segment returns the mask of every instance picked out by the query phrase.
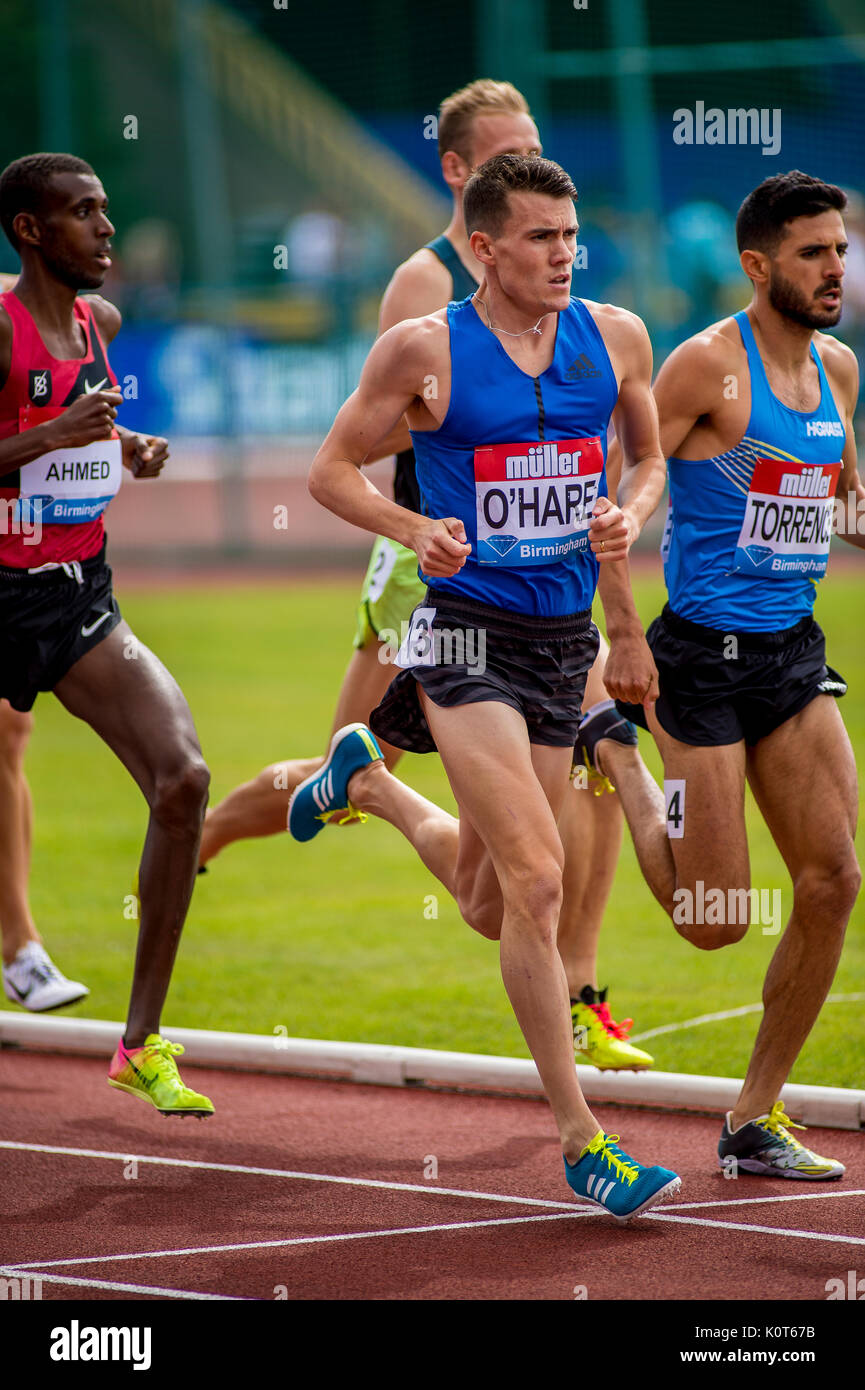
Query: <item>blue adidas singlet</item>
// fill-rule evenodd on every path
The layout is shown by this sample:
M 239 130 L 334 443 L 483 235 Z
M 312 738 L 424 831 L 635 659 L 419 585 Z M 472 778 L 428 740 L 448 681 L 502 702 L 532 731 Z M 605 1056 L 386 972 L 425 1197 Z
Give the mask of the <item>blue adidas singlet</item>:
M 452 242 L 442 233 L 423 248 L 430 250 L 450 273 L 452 284 L 451 300 L 461 300 L 475 293 L 479 285 L 464 266 Z M 393 489 L 395 502 L 415 512 L 421 512 L 421 502 L 416 473 L 414 451 L 410 448 L 396 453 L 396 459 Z
M 747 353 L 751 388 L 751 411 L 746 433 L 735 448 L 709 459 L 693 461 L 673 457 L 668 460 L 671 504 L 662 550 L 670 606 L 681 618 L 724 631 L 771 632 L 788 628 L 812 612 L 816 582 L 826 571 L 845 430 L 814 343 L 810 350 L 819 372 L 821 395 L 817 410 L 803 413 L 783 404 L 771 391 L 747 314 L 742 310 L 735 315 Z
M 559 315 L 553 362 L 537 379 L 524 372 L 512 360 L 468 299 L 447 307 L 452 371 L 450 403 L 444 423 L 434 431 L 411 432 L 425 515 L 436 517 L 455 516 L 462 518 L 472 550 L 462 570 L 448 580 L 421 575 L 427 584 L 512 611 L 554 618 L 591 608 L 599 567 L 589 547 L 588 530 L 594 503 L 607 492 L 605 469 L 607 429 L 618 395 L 616 378 L 601 335 L 587 307 L 577 298 Z

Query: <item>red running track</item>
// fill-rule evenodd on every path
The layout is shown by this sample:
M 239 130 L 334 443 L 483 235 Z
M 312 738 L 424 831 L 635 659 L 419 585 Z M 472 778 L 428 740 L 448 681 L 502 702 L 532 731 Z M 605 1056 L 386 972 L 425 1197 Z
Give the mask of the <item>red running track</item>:
M 541 1300 L 826 1300 L 826 1281 L 865 1267 L 865 1162 L 860 1134 L 810 1130 L 808 1141 L 848 1165 L 844 1180 L 820 1184 L 752 1178 L 726 1179 L 715 1167 L 718 1120 L 599 1106 L 598 1118 L 636 1157 L 676 1169 L 684 1181 L 676 1201 L 626 1226 L 570 1199 L 548 1106 L 539 1100 L 468 1095 L 194 1069 L 194 1085 L 213 1097 L 218 1113 L 207 1121 L 167 1119 L 106 1085 L 106 1067 L 98 1061 L 4 1051 L 1 1063 L 3 1233 L 0 1260 L 5 1274 L 42 1275 L 42 1299 Z

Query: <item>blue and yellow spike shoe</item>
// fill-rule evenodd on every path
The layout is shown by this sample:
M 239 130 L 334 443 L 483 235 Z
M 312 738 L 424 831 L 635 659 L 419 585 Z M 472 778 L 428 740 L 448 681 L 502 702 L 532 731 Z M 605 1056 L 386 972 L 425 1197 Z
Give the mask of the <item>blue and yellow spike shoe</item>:
M 645 1167 L 621 1150 L 617 1145 L 618 1135 L 605 1135 L 600 1129 L 589 1145 L 584 1148 L 577 1163 L 572 1165 L 564 1158 L 568 1184 L 579 1198 L 608 1212 L 624 1223 L 674 1195 L 681 1187 L 681 1179 L 673 1172 L 658 1166 Z
M 751 1173 L 773 1177 L 800 1180 L 828 1180 L 843 1177 L 845 1166 L 837 1161 L 823 1157 L 808 1149 L 790 1133 L 787 1126 L 804 1130 L 805 1126 L 795 1125 L 784 1112 L 783 1103 L 779 1101 L 774 1104 L 770 1112 L 733 1130 L 729 1129 L 731 1112 L 727 1114 L 718 1147 L 719 1166 L 727 1170 L 732 1167 Z
M 348 802 L 348 781 L 357 770 L 383 757 L 379 746 L 370 729 L 364 723 L 354 723 L 341 728 L 333 736 L 327 758 L 319 770 L 298 785 L 290 800 L 288 814 L 288 829 L 294 839 L 305 842 L 315 837 L 329 820 L 340 811 L 346 811 L 345 820 L 365 817 Z

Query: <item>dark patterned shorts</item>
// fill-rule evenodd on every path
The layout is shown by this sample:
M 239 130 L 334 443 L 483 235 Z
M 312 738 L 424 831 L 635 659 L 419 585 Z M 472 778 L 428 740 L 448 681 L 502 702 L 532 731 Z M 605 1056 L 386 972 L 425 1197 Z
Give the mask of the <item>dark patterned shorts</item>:
M 599 649 L 599 635 L 591 620 L 591 611 L 545 619 L 485 605 L 431 587 L 423 603 L 413 613 L 411 630 L 399 659 L 418 662 L 399 672 L 369 719 L 372 731 L 395 746 L 413 752 L 431 752 L 437 749 L 417 696 L 418 682 L 436 706 L 446 707 L 494 701 L 511 706 L 524 717 L 531 743 L 555 747 L 573 746 L 581 713 L 586 678 Z

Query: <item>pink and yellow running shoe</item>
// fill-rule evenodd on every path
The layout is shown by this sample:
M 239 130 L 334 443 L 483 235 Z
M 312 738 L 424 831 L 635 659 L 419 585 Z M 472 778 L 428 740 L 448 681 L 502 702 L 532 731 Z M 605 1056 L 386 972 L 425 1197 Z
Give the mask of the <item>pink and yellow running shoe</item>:
M 204 1118 L 214 1113 L 214 1106 L 206 1096 L 197 1093 L 185 1086 L 179 1074 L 175 1058 L 184 1052 L 183 1046 L 174 1044 L 157 1034 L 150 1034 L 141 1048 L 126 1050 L 122 1038 L 109 1069 L 108 1084 L 150 1103 L 163 1115 L 191 1115 Z

